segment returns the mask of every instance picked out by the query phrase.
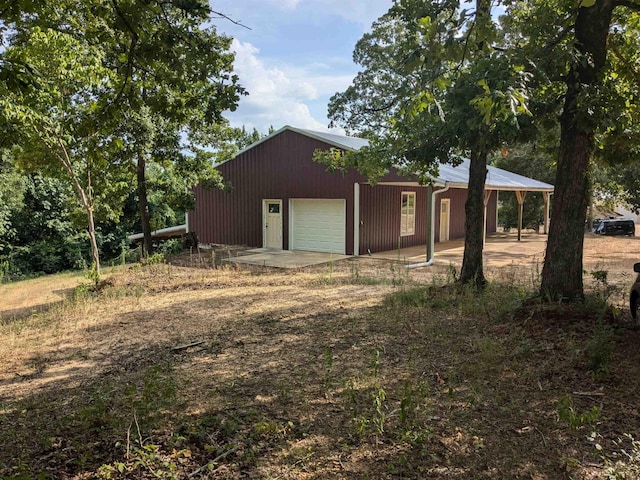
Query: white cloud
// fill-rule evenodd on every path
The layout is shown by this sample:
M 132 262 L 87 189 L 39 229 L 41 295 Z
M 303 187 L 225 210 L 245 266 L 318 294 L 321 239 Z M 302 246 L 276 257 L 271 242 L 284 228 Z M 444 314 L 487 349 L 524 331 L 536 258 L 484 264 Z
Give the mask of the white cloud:
M 269 66 L 261 59 L 259 50 L 249 43 L 244 43 L 234 39 L 231 48 L 236 54 L 234 65 L 243 85 L 250 94 L 241 98 L 238 111 L 228 116 L 235 126 L 243 125 L 264 132 L 271 126 L 278 128 L 287 124 L 303 128 L 326 130 L 328 122 L 325 109 L 328 97 L 337 91 L 342 90 L 350 83 L 352 76 L 343 74 L 332 75 L 326 73 L 315 75 L 312 71 L 317 65 L 306 68 L 302 66 Z M 316 112 L 312 113 L 312 107 L 316 107 Z M 317 113 L 321 109 L 323 113 Z
M 219 27 L 234 37 L 232 48 L 236 53 L 234 68 L 249 95 L 241 98 L 237 111 L 227 115 L 234 126 L 245 125 L 265 133 L 270 126 L 277 128 L 287 124 L 304 128 L 327 130 L 327 107 L 330 97 L 337 92 L 344 91 L 350 84 L 358 69 L 351 59 L 353 45 L 363 32 L 368 31 L 371 23 L 392 6 L 392 0 L 242 0 L 216 0 L 216 8 L 250 28 L 237 26 L 229 22 L 220 22 Z
M 274 6 L 281 9 L 288 10 L 293 10 L 297 7 L 300 2 L 300 0 L 272 0 L 270 3 Z

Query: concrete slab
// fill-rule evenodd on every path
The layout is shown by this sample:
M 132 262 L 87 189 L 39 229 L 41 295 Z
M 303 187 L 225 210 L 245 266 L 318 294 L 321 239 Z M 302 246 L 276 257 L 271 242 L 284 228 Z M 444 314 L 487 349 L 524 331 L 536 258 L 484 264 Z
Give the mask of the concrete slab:
M 543 260 L 546 246 L 547 235 L 535 234 L 522 234 L 522 240 L 518 242 L 516 233 L 496 233 L 488 236 L 483 251 L 485 266 L 498 267 L 505 266 L 514 263 L 520 264 L 539 263 Z M 435 244 L 435 264 L 452 264 L 461 266 L 464 252 L 464 240 L 456 240 Z M 399 261 L 405 264 L 426 262 L 426 245 L 422 245 L 398 250 L 376 253 L 371 257 Z
M 247 250 L 245 255 L 226 259 L 223 261 L 241 264 L 245 264 L 288 269 L 299 268 L 328 263 L 350 258 L 350 256 L 330 253 L 313 252 L 282 250 L 271 250 L 262 248 L 258 249 Z

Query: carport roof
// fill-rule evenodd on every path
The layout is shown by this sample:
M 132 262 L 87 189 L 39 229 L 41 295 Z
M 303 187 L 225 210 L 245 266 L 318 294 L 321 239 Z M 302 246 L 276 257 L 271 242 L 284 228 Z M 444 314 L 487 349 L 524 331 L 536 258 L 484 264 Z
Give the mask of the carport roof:
M 508 190 L 545 191 L 552 192 L 555 186 L 525 176 L 492 166 L 487 166 L 487 176 L 485 184 L 485 189 L 490 190 Z M 439 174 L 436 180 L 438 182 L 454 184 L 462 184 L 467 185 L 469 176 L 470 159 L 463 159 L 461 164 L 454 166 L 447 164 L 443 164 L 439 165 Z
M 488 171 L 485 186 L 486 190 L 533 191 L 553 192 L 554 186 L 531 178 L 492 166 L 487 166 Z M 365 139 L 326 132 L 321 132 L 288 126 L 284 127 L 248 147 L 247 150 L 284 131 L 289 130 L 324 142 L 341 149 L 355 151 L 369 145 L 369 141 Z M 439 164 L 439 176 L 434 179 L 434 183 L 442 185 L 447 184 L 464 187 L 468 186 L 470 160 L 464 158 L 458 166 L 447 164 Z

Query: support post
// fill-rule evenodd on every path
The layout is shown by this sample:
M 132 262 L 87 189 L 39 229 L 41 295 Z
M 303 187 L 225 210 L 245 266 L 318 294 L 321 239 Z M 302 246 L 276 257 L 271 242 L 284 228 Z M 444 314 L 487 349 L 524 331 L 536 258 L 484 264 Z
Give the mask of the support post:
M 549 221 L 550 215 L 549 216 L 550 210 L 550 197 L 552 193 L 550 192 L 543 192 L 544 206 L 544 225 L 543 230 L 544 234 L 548 234 Z
M 527 191 L 515 191 L 516 196 L 518 203 L 519 208 L 518 215 L 518 235 L 517 240 L 521 242 L 521 235 L 523 219 L 523 205 L 526 195 Z
M 435 201 L 433 195 L 433 185 L 427 186 L 426 207 L 426 223 L 425 227 L 426 229 L 425 233 L 426 247 L 426 260 L 433 258 L 433 247 L 430 240 L 431 233 L 432 227 L 432 209 L 430 203 L 431 202 Z
M 359 248 L 360 218 L 360 183 L 354 183 L 354 196 L 353 229 L 354 227 L 353 240 L 354 243 L 353 248 L 353 256 L 359 256 Z
M 484 193 L 483 203 L 484 205 L 484 210 L 483 233 L 483 248 L 486 243 L 487 229 L 487 215 L 488 203 L 492 193 L 492 190 L 485 190 Z

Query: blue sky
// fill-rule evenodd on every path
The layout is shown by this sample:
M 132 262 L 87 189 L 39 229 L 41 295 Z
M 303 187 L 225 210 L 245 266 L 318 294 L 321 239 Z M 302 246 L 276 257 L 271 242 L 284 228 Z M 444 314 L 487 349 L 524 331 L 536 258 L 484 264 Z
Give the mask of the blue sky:
M 235 69 L 249 95 L 241 99 L 238 111 L 226 114 L 233 126 L 245 126 L 249 129 L 256 128 L 265 134 L 270 125 L 278 129 L 285 125 L 318 130 L 327 130 L 327 105 L 330 97 L 335 93 L 346 89 L 357 72 L 358 66 L 351 61 L 354 46 L 364 33 L 370 30 L 371 23 L 387 11 L 392 6 L 392 0 L 211 0 L 212 8 L 251 28 L 251 31 L 221 18 L 214 21 L 218 31 L 234 38 L 232 49 L 236 52 Z

